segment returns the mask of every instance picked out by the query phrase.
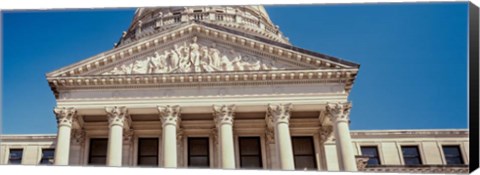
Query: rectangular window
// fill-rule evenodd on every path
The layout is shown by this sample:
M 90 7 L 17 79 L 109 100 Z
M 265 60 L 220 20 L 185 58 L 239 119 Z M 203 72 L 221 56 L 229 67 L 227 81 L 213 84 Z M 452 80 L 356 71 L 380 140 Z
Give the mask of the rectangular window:
M 188 166 L 191 167 L 196 167 L 196 168 L 200 167 L 204 167 L 208 168 L 210 167 L 209 152 L 209 138 L 188 138 Z
M 9 161 L 8 164 L 21 164 L 23 153 L 23 149 L 10 149 L 9 157 Z
M 243 168 L 262 169 L 263 167 L 262 163 L 261 148 L 260 141 L 260 137 L 239 137 L 239 141 L 240 167 Z
M 377 147 L 375 146 L 362 146 L 361 148 L 361 152 L 363 156 L 368 156 L 369 158 L 368 162 L 366 163 L 369 165 L 381 165 Z
M 158 138 L 140 138 L 138 144 L 138 156 L 137 165 L 142 166 L 158 166 L 158 148 L 159 150 L 158 143 Z
M 106 165 L 107 147 L 108 143 L 108 139 L 102 139 L 104 138 L 100 139 L 91 139 L 90 142 L 89 159 L 88 164 L 91 165 Z
M 317 170 L 314 147 L 313 138 L 311 137 L 292 137 L 292 144 L 294 157 L 295 169 L 300 170 Z
M 418 148 L 417 146 L 403 146 L 401 147 L 404 160 L 406 166 L 407 165 L 421 165 L 422 163 Z
M 450 165 L 459 165 L 464 164 L 461 152 L 459 146 L 443 146 L 443 151 L 445 158 L 447 164 Z
M 55 150 L 53 149 L 42 149 L 42 156 L 39 164 L 46 165 L 52 165 L 54 160 L 54 154 Z

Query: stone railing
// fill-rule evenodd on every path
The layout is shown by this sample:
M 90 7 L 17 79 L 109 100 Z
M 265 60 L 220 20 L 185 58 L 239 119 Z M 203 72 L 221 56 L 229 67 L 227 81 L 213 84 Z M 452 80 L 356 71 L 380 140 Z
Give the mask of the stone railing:
M 244 26 L 250 28 L 249 30 L 254 30 L 263 31 L 263 35 L 266 35 L 270 37 L 275 38 L 280 41 L 284 39 L 277 27 L 273 26 L 269 23 L 262 20 L 257 19 L 235 14 L 228 13 L 210 12 L 202 12 L 198 13 L 192 13 L 178 14 L 165 16 L 161 18 L 153 18 L 147 21 L 143 21 L 141 25 L 134 28 L 134 30 L 129 31 L 122 37 L 120 45 L 128 43 L 136 40 L 146 35 L 143 33 L 146 31 L 154 31 L 151 29 L 165 28 L 169 28 L 172 26 L 179 24 L 183 22 L 194 21 L 213 21 L 223 23 L 228 22 L 226 23 L 236 24 L 240 26 Z M 237 18 L 241 18 L 238 21 Z
M 368 165 L 367 163 L 369 158 L 366 156 L 357 155 L 355 156 L 357 164 L 358 171 L 367 172 L 380 172 L 385 173 L 383 172 L 400 173 L 442 173 L 467 174 L 469 173 L 469 169 L 468 165 Z
M 382 172 L 403 173 L 444 173 L 467 174 L 469 173 L 469 169 L 468 165 L 414 165 L 416 166 L 410 165 L 377 165 L 373 166 L 371 165 L 367 165 L 364 169 L 359 171 L 370 172 Z

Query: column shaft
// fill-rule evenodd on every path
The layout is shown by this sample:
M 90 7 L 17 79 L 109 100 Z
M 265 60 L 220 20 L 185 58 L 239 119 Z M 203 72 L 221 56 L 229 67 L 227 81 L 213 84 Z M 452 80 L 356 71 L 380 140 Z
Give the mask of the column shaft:
M 293 105 L 289 103 L 290 104 L 285 104 L 273 105 L 269 104 L 267 112 L 267 127 L 272 126 L 274 127 L 276 147 L 278 151 L 276 151 L 280 161 L 280 168 L 284 170 L 294 170 L 295 168 L 291 138 L 289 128 L 290 111 Z
M 177 105 L 173 106 L 166 105 L 168 106 L 158 106 L 157 109 L 160 115 L 160 119 L 162 122 L 162 129 L 163 127 L 162 135 L 162 139 L 163 161 L 163 167 L 170 168 L 177 168 L 177 129 L 180 125 L 181 118 L 180 117 L 180 106 Z
M 336 139 L 337 149 L 339 150 L 341 158 L 343 169 L 343 170 L 348 171 L 357 171 L 357 167 L 353 150 L 353 146 L 351 140 L 351 138 L 347 121 L 342 121 L 344 122 L 337 122 L 336 125 L 337 138 Z
M 235 167 L 235 162 L 234 149 L 232 125 L 230 124 L 222 124 L 220 128 L 221 128 L 220 135 L 221 133 L 221 147 L 222 153 L 221 151 L 222 161 L 222 168 L 229 169 L 234 169 Z
M 109 107 L 105 108 L 108 117 L 109 125 L 109 133 L 107 153 L 107 166 L 122 166 L 123 138 L 123 132 L 125 123 L 129 123 L 129 118 L 127 114 L 127 110 L 126 107 L 119 107 L 115 106 L 113 107 Z M 127 128 L 128 126 L 130 124 L 127 124 Z
M 294 170 L 295 168 L 294 163 L 293 152 L 290 133 L 289 131 L 289 127 L 287 123 L 278 123 L 276 127 L 277 145 L 281 165 L 281 169 L 286 170 Z
M 54 165 L 68 165 L 69 160 L 70 142 L 71 130 L 71 126 L 63 125 L 62 125 L 58 127 L 57 142 L 55 152 L 55 158 Z
M 227 105 L 218 106 L 214 105 L 213 107 L 213 111 L 215 118 L 214 118 L 216 126 L 219 131 L 218 133 L 218 137 L 220 141 L 220 148 L 221 165 L 223 169 L 235 169 L 235 156 L 233 140 L 233 125 L 235 105 L 231 105 L 227 106 Z
M 349 128 L 349 115 L 351 104 L 349 103 L 338 103 L 334 104 L 327 104 L 326 109 L 331 119 L 335 126 L 334 128 L 336 143 L 337 153 L 339 153 L 338 157 L 340 168 L 340 170 L 345 171 L 357 171 L 357 167 L 355 159 L 355 155 L 353 149 Z
M 110 127 L 110 128 L 108 144 L 107 161 L 107 165 L 110 166 L 121 166 L 122 164 L 122 156 L 123 136 L 123 126 L 118 125 L 114 125 Z
M 55 108 L 53 111 L 56 116 L 58 127 L 57 140 L 54 158 L 54 165 L 68 165 L 69 163 L 70 142 L 71 134 L 71 130 L 74 117 L 76 117 L 76 109 L 74 108 L 68 108 L 65 107 L 61 108 Z
M 163 145 L 164 163 L 164 167 L 169 168 L 173 168 L 177 167 L 177 149 L 176 130 L 176 126 L 171 124 L 167 124 L 169 125 L 164 125 L 163 130 L 163 136 L 162 141 Z

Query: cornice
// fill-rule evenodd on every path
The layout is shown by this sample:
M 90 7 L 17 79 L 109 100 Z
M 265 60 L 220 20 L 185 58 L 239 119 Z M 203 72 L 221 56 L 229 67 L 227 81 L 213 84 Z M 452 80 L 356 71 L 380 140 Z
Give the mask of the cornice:
M 54 77 L 62 77 L 77 76 L 95 69 L 97 69 L 108 66 L 119 61 L 128 59 L 144 52 L 145 51 L 162 44 L 168 43 L 186 35 L 202 35 L 234 44 L 239 46 L 248 48 L 265 53 L 266 54 L 272 55 L 296 62 L 312 65 L 316 67 L 323 67 L 335 69 L 348 68 L 353 68 L 358 69 L 358 65 L 345 61 L 343 62 L 338 59 L 319 54 L 314 55 L 314 52 L 302 53 L 306 51 L 285 44 L 285 48 L 281 43 L 268 43 L 243 36 L 223 31 L 204 25 L 200 25 L 196 23 L 192 23 L 164 33 L 160 33 L 150 39 L 140 40 L 106 52 L 97 55 L 80 62 L 65 67 L 47 74 L 47 78 Z M 321 56 L 325 56 L 325 58 L 319 57 Z
M 293 70 L 271 71 L 239 72 L 225 72 L 203 73 L 167 74 L 149 74 L 127 75 L 112 75 L 90 76 L 60 77 L 52 77 L 47 79 L 52 90 L 58 99 L 59 90 L 64 89 L 106 88 L 122 88 L 129 87 L 133 88 L 144 87 L 170 87 L 191 86 L 195 87 L 202 86 L 210 86 L 215 85 L 219 86 L 238 85 L 284 84 L 300 84 L 323 83 L 345 83 L 345 89 L 348 93 L 351 89 L 358 70 L 354 69 L 333 69 L 329 70 Z
M 464 129 L 454 129 L 450 130 L 376 130 L 352 131 L 350 132 L 352 137 L 352 138 L 356 139 L 367 138 L 396 138 L 417 137 L 456 137 L 456 138 L 460 137 L 464 137 L 468 138 L 469 132 L 468 130 Z

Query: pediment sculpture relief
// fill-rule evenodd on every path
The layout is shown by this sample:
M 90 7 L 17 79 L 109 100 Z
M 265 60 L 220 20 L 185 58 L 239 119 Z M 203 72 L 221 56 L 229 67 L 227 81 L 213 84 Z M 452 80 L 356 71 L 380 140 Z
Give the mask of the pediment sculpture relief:
M 153 56 L 150 56 L 145 59 L 136 60 L 132 63 L 114 67 L 113 69 L 102 74 L 105 75 L 141 74 L 164 73 L 204 72 L 229 71 L 240 71 L 271 70 L 284 69 L 275 66 L 274 62 L 265 62 L 264 60 L 253 58 L 250 56 L 244 56 L 232 50 L 228 54 L 223 53 L 218 49 L 214 47 L 201 46 L 197 42 L 197 38 L 193 37 L 192 43 L 188 44 L 185 42 L 181 46 L 175 44 L 173 49 L 169 50 L 165 50 L 162 54 L 155 52 Z

